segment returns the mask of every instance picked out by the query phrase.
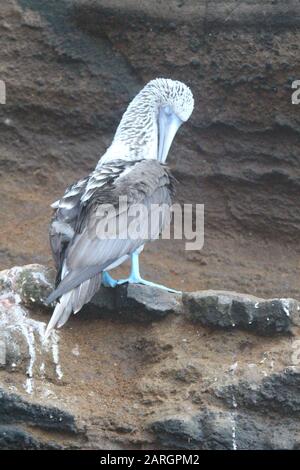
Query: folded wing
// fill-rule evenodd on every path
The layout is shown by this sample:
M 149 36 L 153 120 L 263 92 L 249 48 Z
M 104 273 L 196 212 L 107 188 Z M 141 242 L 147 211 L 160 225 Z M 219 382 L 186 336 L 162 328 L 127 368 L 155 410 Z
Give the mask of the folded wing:
M 75 300 L 80 297 L 80 307 L 89 300 L 83 295 L 85 291 L 89 291 L 89 298 L 91 293 L 87 286 L 87 281 L 92 280 L 97 288 L 98 284 L 94 280 L 99 278 L 99 274 L 105 269 L 128 256 L 140 247 L 147 241 L 158 238 L 163 227 L 170 217 L 170 208 L 174 191 L 174 181 L 168 169 L 155 160 L 142 160 L 135 162 L 126 162 L 122 161 L 110 162 L 109 167 L 105 165 L 94 172 L 85 184 L 76 205 L 76 209 L 69 208 L 76 212 L 76 216 L 72 221 L 73 237 L 67 241 L 62 255 L 59 256 L 62 279 L 55 291 L 49 297 L 47 302 L 51 302 L 57 298 L 63 296 L 61 301 L 72 293 L 73 304 L 71 309 L 78 311 Z M 116 228 L 115 236 L 103 230 L 109 225 Z M 61 245 L 57 244 L 61 250 Z

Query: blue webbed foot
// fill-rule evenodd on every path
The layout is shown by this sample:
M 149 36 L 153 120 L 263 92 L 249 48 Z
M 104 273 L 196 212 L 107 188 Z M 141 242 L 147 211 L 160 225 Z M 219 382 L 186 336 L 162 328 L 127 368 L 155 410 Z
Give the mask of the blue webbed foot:
M 103 271 L 102 276 L 102 282 L 104 286 L 109 287 L 116 287 L 117 285 L 121 285 L 126 283 L 135 284 L 140 284 L 152 287 L 161 289 L 167 291 L 180 294 L 182 292 L 167 287 L 163 285 L 151 282 L 143 279 L 140 274 L 139 267 L 139 253 L 135 252 L 131 256 L 131 272 L 129 277 L 125 279 L 114 280 L 106 271 Z
M 103 271 L 102 276 L 102 284 L 106 287 L 116 287 L 118 285 L 118 281 L 114 280 L 108 273 L 107 271 Z
M 180 293 L 182 292 L 167 287 L 163 285 L 148 281 L 144 279 L 139 276 L 134 276 L 130 275 L 129 277 L 125 279 L 121 279 L 117 281 L 117 284 L 120 285 L 127 283 L 132 284 L 139 284 L 152 287 L 157 288 L 174 293 Z

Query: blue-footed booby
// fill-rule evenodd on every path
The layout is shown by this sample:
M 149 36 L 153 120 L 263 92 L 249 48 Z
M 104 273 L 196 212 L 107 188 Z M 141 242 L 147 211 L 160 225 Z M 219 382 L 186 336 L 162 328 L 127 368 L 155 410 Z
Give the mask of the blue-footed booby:
M 169 150 L 175 135 L 181 124 L 189 119 L 194 107 L 194 100 L 191 90 L 182 82 L 169 79 L 159 78 L 149 82 L 134 98 L 123 115 L 111 145 L 100 159 L 94 171 L 89 175 L 67 188 L 63 197 L 52 205 L 55 211 L 50 227 L 50 242 L 57 271 L 56 289 L 47 299 L 49 304 L 59 298 L 45 333 L 46 338 L 53 328 L 63 326 L 72 312 L 77 313 L 92 297 L 102 284 L 112 287 L 125 282 L 157 286 L 163 289 L 172 290 L 162 286 L 142 279 L 139 270 L 139 254 L 147 240 L 157 239 L 170 215 L 170 208 L 174 191 L 174 180 L 165 164 Z M 147 210 L 138 222 L 140 230 L 135 237 L 126 237 L 129 222 L 135 224 L 130 214 L 130 209 L 141 203 Z M 108 272 L 122 263 L 131 257 L 131 275 L 125 280 L 114 280 Z M 114 237 L 103 237 L 98 234 L 109 219 L 118 224 L 118 235 Z M 124 207 L 120 202 L 121 198 L 126 198 L 127 203 Z M 151 217 L 151 233 L 146 229 Z M 101 210 L 108 205 L 114 210 Z

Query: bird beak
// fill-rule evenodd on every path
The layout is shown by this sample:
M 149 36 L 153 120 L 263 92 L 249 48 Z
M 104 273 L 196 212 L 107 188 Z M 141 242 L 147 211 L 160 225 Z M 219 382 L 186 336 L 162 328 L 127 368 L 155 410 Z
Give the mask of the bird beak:
M 164 108 L 161 108 L 159 112 L 159 135 L 158 158 L 159 163 L 165 163 L 171 145 L 176 133 L 183 121 L 173 112 L 167 113 Z

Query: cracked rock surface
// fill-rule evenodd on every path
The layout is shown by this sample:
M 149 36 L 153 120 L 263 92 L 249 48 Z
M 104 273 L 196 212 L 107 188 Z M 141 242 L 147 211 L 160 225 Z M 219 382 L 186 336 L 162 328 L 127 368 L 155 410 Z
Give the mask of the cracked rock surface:
M 299 375 L 300 353 L 299 324 L 299 228 L 300 220 L 299 187 L 300 109 L 291 104 L 292 82 L 299 79 L 299 1 L 249 0 L 238 1 L 198 0 L 8 0 L 0 4 L 0 79 L 6 82 L 8 103 L 0 106 L 0 188 L 1 204 L 0 259 L 2 271 L 0 275 L 0 448 L 173 449 L 299 449 Z M 178 202 L 205 204 L 205 242 L 202 251 L 185 251 L 185 243 L 178 240 L 148 244 L 142 255 L 142 276 L 185 292 L 178 296 L 139 286 L 123 286 L 115 290 L 102 288 L 86 307 L 44 343 L 43 334 L 52 310 L 43 305 L 54 281 L 47 232 L 51 213 L 50 204 L 63 193 L 67 185 L 90 172 L 111 141 L 120 117 L 130 101 L 147 81 L 160 75 L 185 81 L 193 90 L 196 106 L 190 121 L 179 130 L 168 160 L 178 182 Z M 127 277 L 129 266 L 123 266 L 117 276 Z
M 117 449 L 135 448 L 152 449 L 295 449 L 300 447 L 299 419 L 300 407 L 300 353 L 298 303 L 295 299 L 262 299 L 225 291 L 215 291 L 174 294 L 143 286 L 122 286 L 115 289 L 102 288 L 82 311 L 72 316 L 64 328 L 53 333 L 46 344 L 42 337 L 51 312 L 42 302 L 52 283 L 51 273 L 43 265 L 29 265 L 0 272 L 0 448 Z M 227 320 L 232 318 L 232 305 L 238 303 L 234 326 Z M 247 327 L 250 311 L 253 311 L 255 327 Z M 272 328 L 265 320 L 266 307 Z M 264 307 L 254 307 L 258 301 Z M 279 324 L 286 327 L 275 328 Z
M 300 137 L 299 107 L 291 105 L 292 81 L 299 79 L 300 18 L 298 1 L 246 0 L 236 2 L 213 0 L 76 0 L 7 0 L 0 5 L 0 78 L 7 84 L 7 104 L 0 107 L 1 217 L 5 221 L 0 232 L 0 253 L 1 269 L 31 263 L 52 264 L 46 231 L 51 215 L 50 204 L 63 194 L 65 187 L 91 171 L 110 143 L 117 125 L 130 100 L 147 81 L 160 75 L 186 81 L 195 94 L 195 109 L 188 123 L 179 130 L 167 160 L 178 182 L 178 202 L 205 204 L 205 243 L 201 252 L 185 251 L 185 243 L 179 240 L 149 244 L 143 253 L 143 276 L 179 290 L 189 291 L 215 289 L 243 292 L 263 298 L 299 297 L 299 159 Z M 126 278 L 129 269 L 125 266 L 120 275 Z

